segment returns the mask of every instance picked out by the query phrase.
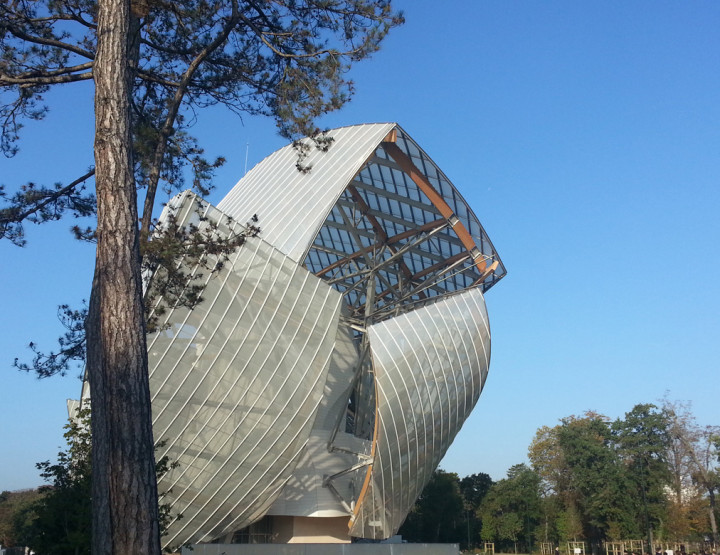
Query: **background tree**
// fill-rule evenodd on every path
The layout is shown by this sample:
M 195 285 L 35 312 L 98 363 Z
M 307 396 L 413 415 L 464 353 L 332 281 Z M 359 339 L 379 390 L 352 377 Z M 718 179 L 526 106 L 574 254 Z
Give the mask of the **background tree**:
M 552 538 L 554 530 L 558 540 L 570 540 L 585 539 L 596 543 L 608 538 L 635 537 L 639 530 L 632 508 L 632 501 L 626 494 L 626 476 L 615 448 L 610 425 L 604 416 L 590 411 L 581 417 L 573 416 L 562 419 L 560 424 L 552 428 L 544 427 L 539 429 L 529 449 L 529 457 L 542 479 L 543 495 L 547 500 L 544 505 L 547 536 Z
M 666 457 L 670 474 L 670 485 L 668 493 L 668 534 L 673 538 L 687 538 L 699 528 L 692 515 L 697 512 L 697 505 L 702 502 L 701 495 L 692 479 L 692 461 L 683 443 L 677 433 L 668 433 L 668 446 Z M 668 423 L 673 425 L 669 431 L 677 426 L 672 421 L 688 411 L 680 410 L 680 404 L 664 399 L 662 405 L 664 411 L 673 418 Z M 704 513 L 702 521 L 706 520 Z
M 591 541 L 598 542 L 604 539 L 610 527 L 616 523 L 615 501 L 624 494 L 619 479 L 617 459 L 612 449 L 610 428 L 606 418 L 596 413 L 588 412 L 583 418 L 570 417 L 562 420 L 563 424 L 558 432 L 559 443 L 570 470 L 570 490 L 582 516 L 585 537 Z
M 711 531 L 713 543 L 718 545 L 718 516 L 716 495 L 720 490 L 720 426 L 710 426 L 702 427 L 698 425 L 688 406 L 680 403 L 671 403 L 666 400 L 664 408 L 668 415 L 670 423 L 669 430 L 672 437 L 685 451 L 688 467 L 691 473 L 691 479 L 707 497 L 707 505 L 708 523 Z
M 560 494 L 567 491 L 569 487 L 570 472 L 564 457 L 559 441 L 559 435 L 560 425 L 553 427 L 543 426 L 538 429 L 528 449 L 528 456 L 533 468 L 540 475 L 543 493 L 547 495 Z
M 595 552 L 601 541 L 639 539 L 652 526 L 658 541 L 674 540 L 679 543 L 702 541 L 710 528 L 707 517 L 710 506 L 710 495 L 701 496 L 698 479 L 691 463 L 683 466 L 689 474 L 680 477 L 683 502 L 682 527 L 672 528 L 669 524 L 675 504 L 676 470 L 673 466 L 673 457 L 687 450 L 678 447 L 678 424 L 685 430 L 684 443 L 696 441 L 710 467 L 710 475 L 717 472 L 720 454 L 720 435 L 711 434 L 715 427 L 695 428 L 696 436 L 687 433 L 695 421 L 687 405 L 664 401 L 661 407 L 646 403 L 636 405 L 622 417 L 611 423 L 606 417 L 592 411 L 562 419 L 555 427 L 539 427 L 528 451 L 532 469 L 523 464 L 512 466 L 506 479 L 494 483 L 487 474 L 479 473 L 457 480 L 456 476 L 440 471 L 418 501 L 400 531 L 406 538 L 415 541 L 434 541 L 433 526 L 444 517 L 435 511 L 451 512 L 438 498 L 454 499 L 459 488 L 465 508 L 475 505 L 477 524 L 466 518 L 447 540 L 470 546 L 467 530 L 480 531 L 480 539 L 495 542 L 498 549 L 531 551 L 534 540 L 562 544 L 566 541 L 586 540 Z M 444 530 L 453 530 L 453 522 L 442 524 Z M 688 461 L 699 456 L 687 454 Z
M 708 521 L 717 487 L 714 482 L 718 471 L 716 447 L 713 443 L 717 427 L 699 428 L 686 405 L 665 401 L 661 407 L 646 403 L 638 405 L 611 425 L 605 417 L 592 412 L 564 418 L 558 426 L 539 428 L 529 448 L 528 456 L 542 480 L 544 541 L 585 539 L 595 543 L 608 539 L 646 538 L 651 544 L 656 539 L 690 540 L 712 530 L 712 519 Z
M 409 542 L 418 543 L 460 543 L 463 538 L 465 520 L 463 498 L 460 491 L 458 475 L 438 469 L 434 473 L 403 524 L 400 528 L 398 533 Z
M 92 444 L 90 414 L 89 407 L 77 410 L 75 417 L 69 419 L 64 436 L 67 443 L 67 449 L 58 453 L 57 462 L 53 463 L 47 461 L 36 464 L 41 476 L 48 484 L 38 489 L 22 493 L 33 493 L 29 501 L 11 513 L 9 520 L 11 533 L 15 543 L 28 547 L 38 553 L 52 555 L 77 555 L 91 552 L 91 504 Z M 161 493 L 159 497 L 160 529 L 161 535 L 165 534 L 167 526 L 172 520 L 183 516 L 172 512 L 171 506 L 161 501 L 165 494 Z M 155 469 L 158 480 L 171 468 L 177 464 L 164 457 L 157 461 Z
M 132 41 L 131 7 L 129 0 L 102 0 L 98 2 L 97 23 L 97 45 L 93 67 L 95 90 L 95 187 L 97 200 L 96 263 L 88 315 L 85 325 L 87 344 L 87 371 L 92 397 L 92 456 L 94 463 L 92 475 L 92 552 L 96 554 L 125 553 L 160 553 L 158 502 L 154 455 L 143 298 L 136 190 L 133 173 L 132 131 L 130 114 Z
M 483 540 L 498 542 L 506 547 L 511 544 L 517 554 L 517 542 L 521 543 L 525 552 L 531 552 L 533 548 L 533 539 L 541 519 L 540 502 L 540 487 L 541 479 L 535 471 L 523 464 L 518 464 L 510 468 L 506 479 L 500 480 L 492 486 L 480 505 L 479 512 L 482 522 L 482 528 L 481 535 Z
M 542 522 L 538 537 L 542 542 L 558 542 L 562 540 L 575 540 L 582 535 L 582 527 L 574 510 L 569 515 L 566 507 L 572 500 L 569 487 L 569 470 L 563 456 L 558 437 L 559 426 L 552 427 L 543 426 L 537 430 L 528 450 L 528 457 L 534 470 L 540 478 L 541 512 Z
M 97 205 L 98 229 L 74 229 L 79 238 L 97 240 L 96 270 L 84 334 L 73 336 L 77 343 L 62 345 L 61 353 L 35 357 L 35 369 L 43 376 L 65 371 L 78 355 L 86 354 L 93 402 L 93 552 L 159 552 L 157 497 L 154 469 L 140 258 L 141 243 L 150 236 L 156 193 L 161 182 L 171 189 L 182 184 L 184 163 L 191 167 L 193 186 L 203 192 L 220 160 L 208 162 L 186 128 L 197 108 L 221 103 L 235 112 L 272 115 L 284 136 L 319 135 L 313 120 L 323 113 L 339 108 L 349 97 L 353 85 L 343 77 L 349 65 L 375 51 L 390 27 L 401 22 L 385 1 L 345 0 L 308 0 L 297 2 L 190 1 L 179 4 L 155 0 L 131 2 L 127 0 L 49 0 L 29 2 L 4 2 L 0 7 L 0 68 L 2 149 L 8 156 L 15 152 L 22 119 L 41 119 L 46 110 L 42 95 L 51 86 L 93 79 L 95 86 L 95 167 L 64 186 L 45 187 L 27 184 L 11 194 L 0 192 L 8 202 L 0 212 L 0 236 L 24 244 L 23 224 L 60 218 L 63 214 L 90 215 Z M 145 191 L 141 224 L 138 229 L 137 187 Z M 96 196 L 85 192 L 84 186 L 94 175 Z
M 14 547 L 19 545 L 19 540 L 17 534 L 15 525 L 17 518 L 17 514 L 26 512 L 27 507 L 36 501 L 41 494 L 36 490 L 23 490 L 14 492 L 6 491 L 0 492 L 0 544 L 4 547 Z
M 68 422 L 64 436 L 68 445 L 68 449 L 58 453 L 58 460 L 54 464 L 47 461 L 37 464 L 41 477 L 50 484 L 39 489 L 43 496 L 16 516 L 15 524 L 18 537 L 23 546 L 27 546 L 36 552 L 49 555 L 77 555 L 90 553 L 91 507 L 91 440 L 89 410 L 84 408 L 77 416 Z
M 579 513 L 577 506 L 571 505 L 566 507 L 562 507 L 557 513 L 556 521 L 556 528 L 558 537 L 558 541 L 578 541 L 585 538 L 583 527 L 583 519 Z
M 477 512 L 483 500 L 489 491 L 493 483 L 491 477 L 485 473 L 477 473 L 462 478 L 459 482 L 460 490 L 464 500 L 465 513 L 467 528 L 463 543 L 465 549 L 470 549 L 477 545 L 481 540 L 481 520 L 477 517 Z
M 667 413 L 651 404 L 638 404 L 621 419 L 616 420 L 611 427 L 626 478 L 625 483 L 629 489 L 624 493 L 635 510 L 635 522 L 641 522 L 651 548 L 654 544 L 654 531 L 667 521 L 667 504 L 666 489 L 670 483 L 671 477 L 667 461 L 667 454 L 670 448 L 669 419 Z
M 473 509 L 477 509 L 482 501 L 489 491 L 493 483 L 492 477 L 485 473 L 476 473 L 460 479 L 459 484 L 460 490 L 467 505 Z

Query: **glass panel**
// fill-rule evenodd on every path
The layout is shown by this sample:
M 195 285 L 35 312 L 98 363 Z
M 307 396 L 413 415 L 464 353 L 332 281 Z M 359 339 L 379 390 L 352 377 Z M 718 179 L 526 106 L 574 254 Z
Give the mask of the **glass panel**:
M 261 514 L 290 476 L 308 438 L 333 348 L 341 296 L 300 266 L 259 239 L 250 239 L 218 276 L 208 282 L 203 293 L 206 301 L 193 310 L 177 309 L 168 311 L 169 328 L 150 337 L 151 390 L 155 392 L 153 411 L 158 439 L 169 441 L 160 456 L 166 454 L 179 465 L 161 480 L 160 490 L 172 490 L 168 498 L 185 517 L 171 525 L 166 541 L 172 543 L 213 538 Z
M 486 376 L 489 362 L 489 333 L 483 297 L 478 288 L 467 291 L 371 326 L 369 334 L 378 389 L 378 412 L 380 432 L 370 482 L 370 490 L 362 502 L 350 534 L 360 537 L 383 538 L 395 532 L 404 519 L 476 402 Z M 377 503 L 383 499 L 382 514 Z

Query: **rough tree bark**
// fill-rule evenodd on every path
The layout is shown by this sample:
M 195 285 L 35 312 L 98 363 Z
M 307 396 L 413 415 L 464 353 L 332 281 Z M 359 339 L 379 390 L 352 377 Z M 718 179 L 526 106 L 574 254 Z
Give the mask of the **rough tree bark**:
M 160 554 L 156 482 L 141 279 L 137 203 L 132 160 L 129 103 L 128 31 L 130 16 L 130 0 L 99 0 L 98 5 L 98 47 L 94 65 L 96 126 L 94 151 L 96 168 L 97 213 L 98 217 L 96 266 L 87 324 L 87 366 L 92 398 L 93 502 L 92 549 L 93 554 Z

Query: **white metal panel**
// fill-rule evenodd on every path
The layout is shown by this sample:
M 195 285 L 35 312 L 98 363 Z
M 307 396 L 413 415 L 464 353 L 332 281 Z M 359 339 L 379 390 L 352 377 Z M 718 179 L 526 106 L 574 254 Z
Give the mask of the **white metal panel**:
M 303 257 L 336 200 L 380 143 L 396 125 L 392 123 L 358 125 L 335 129 L 328 134 L 334 139 L 326 153 L 313 147 L 303 164 L 312 167 L 309 172 L 303 173 L 297 170 L 298 152 L 290 144 L 265 159 L 240 180 L 219 204 L 218 208 L 241 223 L 247 222 L 254 214 L 258 216 L 263 239 L 297 262 L 301 262 Z
M 66 401 L 69 419 L 74 421 L 77 417 L 77 412 L 81 407 L 81 401 L 79 400 L 67 399 Z

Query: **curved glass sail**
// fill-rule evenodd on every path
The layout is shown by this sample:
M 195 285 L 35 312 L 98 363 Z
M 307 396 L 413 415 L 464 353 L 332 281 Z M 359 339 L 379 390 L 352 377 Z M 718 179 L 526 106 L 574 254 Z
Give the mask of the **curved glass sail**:
M 357 505 L 351 531 L 352 536 L 381 539 L 396 533 L 478 399 L 487 375 L 490 357 L 490 333 L 482 291 L 476 288 L 434 302 L 417 309 L 372 325 L 368 331 L 377 386 L 377 445 L 367 488 Z
M 195 308 L 171 307 L 160 322 L 162 331 L 153 334 L 148 345 L 155 439 L 163 445 L 157 456 L 167 456 L 176 466 L 162 478 L 158 485 L 181 518 L 170 525 L 166 539 L 168 546 L 191 541 L 208 541 L 242 527 L 263 516 L 294 471 L 308 440 L 322 395 L 333 350 L 340 311 L 339 294 L 263 240 L 250 239 L 217 274 L 209 274 L 203 293 L 205 300 Z M 205 205 L 198 219 L 198 202 L 188 193 L 176 206 L 183 224 L 197 217 L 200 225 L 219 224 L 218 233 L 231 234 L 232 228 L 218 210 Z

